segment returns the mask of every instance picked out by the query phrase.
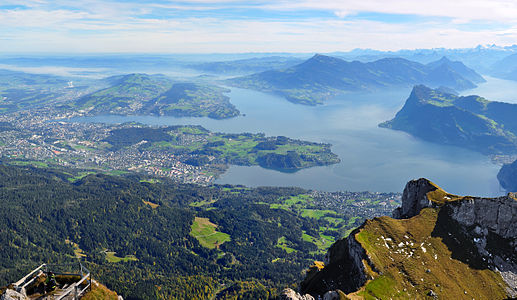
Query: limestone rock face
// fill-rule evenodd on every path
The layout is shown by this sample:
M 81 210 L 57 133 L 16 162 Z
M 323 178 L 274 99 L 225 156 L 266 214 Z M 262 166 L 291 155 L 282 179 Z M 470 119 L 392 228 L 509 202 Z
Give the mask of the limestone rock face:
M 447 215 L 459 225 L 459 229 L 474 242 L 475 247 L 483 261 L 486 261 L 487 266 L 491 269 L 499 271 L 509 287 L 511 297 L 517 297 L 517 201 L 510 193 L 508 196 L 496 198 L 477 198 L 449 203 L 443 210 Z
M 361 287 L 368 280 L 363 261 L 370 262 L 363 247 L 354 239 L 355 230 L 347 238 L 339 240 L 332 245 L 325 256 L 325 268 L 315 274 L 306 278 L 301 284 L 301 289 L 302 293 L 306 293 L 314 295 L 324 295 L 327 291 L 339 289 L 346 293 L 354 291 Z M 325 282 L 325 285 L 321 285 L 321 282 Z M 369 266 L 373 269 L 375 267 Z
M 512 296 L 517 296 L 517 197 L 511 192 L 507 196 L 495 198 L 461 197 L 454 199 L 444 195 L 445 201 L 436 203 L 435 199 L 430 200 L 427 193 L 440 189 L 425 178 L 420 179 L 411 181 L 406 185 L 402 199 L 402 206 L 393 211 L 393 217 L 401 219 L 412 217 L 420 213 L 423 208 L 440 206 L 442 217 L 463 236 L 468 240 L 472 241 L 479 257 L 483 262 L 483 266 L 500 272 L 503 278 L 509 286 Z
M 293 290 L 289 288 L 285 289 L 284 289 L 281 294 L 280 297 L 281 300 L 314 300 L 314 296 L 313 298 L 311 295 L 303 295 L 303 296 Z
M 427 193 L 435 190 L 438 188 L 428 180 L 424 178 L 419 178 L 421 179 L 411 181 L 407 183 L 403 193 L 402 200 L 402 206 L 393 211 L 393 218 L 399 219 L 404 218 L 409 218 L 414 216 L 418 214 L 422 209 L 427 207 L 431 207 L 433 204 L 427 197 Z

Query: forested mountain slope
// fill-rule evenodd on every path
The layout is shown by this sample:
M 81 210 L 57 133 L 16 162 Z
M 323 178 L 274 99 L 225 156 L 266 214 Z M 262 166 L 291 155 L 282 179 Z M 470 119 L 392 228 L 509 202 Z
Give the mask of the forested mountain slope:
M 366 217 L 384 213 L 396 205 L 396 194 L 370 194 L 377 199 L 366 200 L 367 194 L 340 193 L 336 194 L 317 193 L 295 188 L 259 188 L 249 189 L 244 187 L 183 185 L 162 180 L 153 180 L 137 177 L 115 177 L 104 175 L 88 175 L 74 182 L 72 170 L 58 171 L 30 168 L 0 166 L 0 244 L 3 248 L 0 263 L 0 286 L 7 285 L 42 263 L 64 264 L 73 263 L 79 258 L 92 272 L 93 276 L 126 299 L 168 297 L 179 299 L 204 299 L 215 295 L 233 297 L 266 298 L 276 293 L 277 288 L 300 281 L 303 270 L 315 260 L 320 258 L 333 241 L 351 230 Z M 385 200 L 383 207 L 376 204 Z M 332 200 L 341 197 L 348 200 Z

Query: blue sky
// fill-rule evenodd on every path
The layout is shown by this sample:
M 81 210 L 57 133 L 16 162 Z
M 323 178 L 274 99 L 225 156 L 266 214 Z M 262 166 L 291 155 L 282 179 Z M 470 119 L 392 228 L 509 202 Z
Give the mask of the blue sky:
M 450 48 L 462 48 L 488 44 L 509 45 L 517 43 L 517 1 L 499 0 L 437 0 L 429 1 L 407 0 L 363 0 L 357 1 L 301 0 L 253 1 L 207 0 L 180 1 L 152 0 L 145 1 L 127 0 L 101 1 L 97 0 L 0 0 L 0 53 L 56 52 L 65 53 L 106 53 L 110 52 L 159 53 L 224 53 L 247 52 L 322 52 L 347 51 L 356 48 L 368 48 L 386 50 L 445 47 Z

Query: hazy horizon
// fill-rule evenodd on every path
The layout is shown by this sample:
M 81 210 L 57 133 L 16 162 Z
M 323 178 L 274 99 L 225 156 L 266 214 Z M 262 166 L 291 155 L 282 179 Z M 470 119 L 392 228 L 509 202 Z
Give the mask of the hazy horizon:
M 198 0 L 184 1 L 152 0 L 143 4 L 133 0 L 88 1 L 4 0 L 0 6 L 0 24 L 3 30 L 0 34 L 0 53 L 100 53 L 182 54 L 193 53 L 205 54 L 216 53 L 329 53 L 339 51 L 349 51 L 357 48 L 383 50 L 450 48 L 470 48 L 479 45 L 513 46 L 517 37 L 517 3 L 503 0 L 491 1 L 454 1 L 410 2 L 402 0 L 382 1 L 378 0 L 358 1 L 317 1 L 313 0 L 293 1 L 269 1 Z

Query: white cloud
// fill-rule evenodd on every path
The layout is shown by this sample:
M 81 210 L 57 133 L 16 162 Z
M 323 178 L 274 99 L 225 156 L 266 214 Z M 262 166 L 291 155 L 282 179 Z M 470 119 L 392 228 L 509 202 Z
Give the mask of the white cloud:
M 490 1 L 441 0 L 427 1 L 391 0 L 331 1 L 327 0 L 277 1 L 260 1 L 243 3 L 239 1 L 202 0 L 162 3 L 140 4 L 89 0 L 73 2 L 67 0 L 43 1 L 22 1 L 31 9 L 0 10 L 0 40 L 0 51 L 19 51 L 102 52 L 249 52 L 260 51 L 319 52 L 342 51 L 357 48 L 371 48 L 389 50 L 404 48 L 471 47 L 480 44 L 514 44 L 517 40 L 517 22 L 513 18 L 517 13 L 517 2 L 500 0 Z M 262 17 L 265 11 L 280 10 L 286 12 L 322 10 L 330 12 L 329 17 L 263 18 L 243 18 L 243 16 L 219 15 L 215 12 L 206 17 L 196 17 L 196 12 L 223 7 L 245 8 L 260 9 Z M 354 18 L 360 12 L 421 15 L 447 18 L 422 18 L 412 22 L 391 23 Z M 480 20 L 489 24 L 498 24 L 498 30 L 471 27 L 472 20 Z M 160 11 L 165 9 L 191 11 L 185 17 L 175 14 L 170 16 Z
M 514 22 L 517 14 L 517 1 L 499 0 L 434 0 L 430 1 L 424 0 L 363 0 L 359 1 L 319 0 L 303 0 L 299 1 L 285 1 L 273 4 L 270 3 L 264 6 L 270 9 L 295 10 L 304 9 L 311 9 L 326 10 L 334 12 L 372 12 L 392 14 L 403 14 L 424 16 L 445 17 L 473 20 L 508 21 Z

